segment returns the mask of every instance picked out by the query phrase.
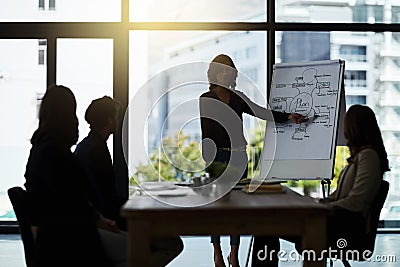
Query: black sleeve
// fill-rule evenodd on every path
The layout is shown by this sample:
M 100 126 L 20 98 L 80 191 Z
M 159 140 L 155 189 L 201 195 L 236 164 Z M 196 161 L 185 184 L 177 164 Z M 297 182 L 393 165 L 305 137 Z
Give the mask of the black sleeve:
M 282 123 L 288 121 L 290 113 L 280 112 L 276 111 L 272 111 L 272 112 L 275 122 L 280 123 Z

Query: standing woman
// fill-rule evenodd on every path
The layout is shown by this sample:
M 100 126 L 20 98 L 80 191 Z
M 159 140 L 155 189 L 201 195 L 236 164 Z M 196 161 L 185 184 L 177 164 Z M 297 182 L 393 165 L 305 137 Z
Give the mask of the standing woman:
M 238 72 L 231 58 L 223 53 L 214 58 L 210 64 L 207 72 L 209 84 L 209 91 L 200 95 L 200 116 L 202 135 L 202 154 L 206 164 L 206 170 L 212 178 L 216 179 L 222 175 L 229 165 L 232 158 L 238 158 L 240 162 L 234 162 L 234 166 L 238 169 L 237 177 L 247 177 L 247 156 L 246 149 L 247 143 L 243 133 L 243 113 L 245 113 L 269 121 L 284 122 L 291 120 L 296 123 L 300 123 L 306 120 L 305 116 L 294 113 L 286 113 L 271 111 L 254 103 L 242 92 L 236 90 L 236 80 Z M 235 267 L 239 267 L 238 252 L 241 237 L 231 235 L 230 240 L 231 249 L 228 259 L 229 264 Z M 225 266 L 220 245 L 220 236 L 212 236 L 211 240 L 214 250 L 214 259 L 215 267 Z

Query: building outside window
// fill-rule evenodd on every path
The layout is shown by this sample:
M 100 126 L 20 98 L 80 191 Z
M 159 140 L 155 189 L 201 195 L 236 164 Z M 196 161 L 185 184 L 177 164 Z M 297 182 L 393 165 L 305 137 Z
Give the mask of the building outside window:
M 384 10 L 384 6 L 382 5 L 377 5 L 369 4 L 371 5 L 365 4 L 361 4 L 359 5 L 355 5 L 354 8 L 354 22 L 361 22 L 378 23 L 382 23 L 384 18 L 383 16 Z M 361 1 L 359 2 L 363 2 L 365 1 Z
M 56 10 L 56 0 L 39 0 L 39 3 L 38 4 L 39 10 Z
M 41 65 L 45 65 L 46 50 L 47 46 L 47 40 L 43 39 L 45 40 L 38 40 L 38 64 Z
M 352 70 L 346 70 L 344 75 L 345 79 L 345 86 L 354 87 L 366 87 L 367 85 L 366 75 L 366 71 Z
M 39 10 L 44 10 L 45 8 L 45 0 L 39 0 L 39 6 L 38 4 Z
M 349 107 L 352 105 L 357 104 L 365 105 L 366 103 L 366 96 L 362 95 L 361 96 L 347 95 L 346 98 L 346 106 Z
M 366 47 L 364 46 L 350 45 L 341 45 L 339 53 L 340 53 L 341 58 L 347 61 L 362 62 L 366 62 L 367 58 L 365 57 L 367 56 L 366 51 Z
M 56 0 L 49 0 L 49 10 L 55 10 L 56 8 Z
M 246 48 L 246 58 L 250 59 L 256 57 L 257 55 L 257 47 L 255 46 L 250 47 Z

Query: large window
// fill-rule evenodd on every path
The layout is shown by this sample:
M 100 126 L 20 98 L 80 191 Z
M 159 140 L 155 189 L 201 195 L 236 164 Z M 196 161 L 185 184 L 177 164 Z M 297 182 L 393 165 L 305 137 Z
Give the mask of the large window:
M 0 79 L 0 114 L 2 129 L 0 136 L 0 146 L 1 172 L 2 178 L 0 182 L 0 217 L 5 219 L 14 218 L 11 205 L 8 200 L 6 192 L 7 188 L 17 184 L 21 185 L 24 181 L 24 176 L 25 166 L 30 147 L 30 139 L 37 126 L 37 117 L 40 100 L 44 93 L 46 88 L 46 74 L 45 69 L 38 65 L 37 58 L 37 47 L 40 40 L 14 39 L 8 40 L 0 40 Z
M 61 38 L 57 40 L 57 83 L 71 88 L 77 100 L 77 112 L 79 123 L 79 138 L 78 142 L 82 140 L 89 132 L 89 126 L 84 117 L 86 109 L 92 100 L 100 97 L 113 95 L 113 86 L 112 82 L 113 72 L 113 43 L 111 39 L 79 39 Z M 110 150 L 112 150 L 112 138 L 108 140 Z
M 113 145 L 119 192 L 123 195 L 128 193 L 128 177 L 135 175 L 137 166 L 147 164 L 148 154 L 156 151 L 164 138 L 181 131 L 187 143 L 199 141 L 199 124 L 195 119 L 183 123 L 181 117 L 197 111 L 195 102 L 187 112 L 183 110 L 173 116 L 166 116 L 182 103 L 195 99 L 207 88 L 204 66 L 218 53 L 227 53 L 233 58 L 239 70 L 251 85 L 239 89 L 257 88 L 261 93 L 246 92 L 255 100 L 265 104 L 273 63 L 344 58 L 346 62 L 345 85 L 348 103 L 364 103 L 373 108 L 377 115 L 388 151 L 392 171 L 384 177 L 397 185 L 396 178 L 400 176 L 400 152 L 397 148 L 400 118 L 398 110 L 400 66 L 398 28 L 400 4 L 396 1 L 386 1 L 385 6 L 379 1 L 288 1 L 243 0 L 203 1 L 188 0 L 158 1 L 123 0 L 51 1 L 11 0 L 0 9 L 0 66 L 1 122 L 8 130 L 2 132 L 0 142 L 0 168 L 2 177 L 0 185 L 0 217 L 11 210 L 5 190 L 12 185 L 23 183 L 23 173 L 29 148 L 29 138 L 36 126 L 36 115 L 40 100 L 47 86 L 57 82 L 72 87 L 78 97 L 79 113 L 89 103 L 89 99 L 110 93 L 126 107 L 135 96 L 142 101 L 131 107 L 129 116 L 138 116 L 142 123 L 130 125 L 115 136 Z M 400 197 L 398 191 L 391 189 L 386 206 L 393 214 L 398 208 L 390 208 L 392 202 Z M 246 118 L 247 136 L 249 140 L 258 135 L 250 118 Z M 190 87 L 173 87 L 192 77 L 198 75 L 199 82 Z M 137 141 L 137 134 L 141 134 L 144 140 Z M 88 131 L 82 128 L 81 137 Z M 345 163 L 345 157 L 341 155 L 341 161 Z M 81 117 L 80 124 L 86 126 Z
M 0 10 L 0 22 L 86 22 L 90 21 L 103 22 L 111 22 L 120 21 L 121 1 L 119 0 L 87 0 L 83 1 L 77 0 L 70 0 L 66 1 L 58 0 L 12 0 L 2 4 Z
M 207 67 L 209 63 L 216 55 L 223 53 L 231 56 L 241 74 L 238 80 L 238 89 L 244 92 L 252 99 L 261 105 L 265 105 L 266 87 L 266 42 L 266 32 L 250 31 L 131 31 L 130 36 L 130 52 L 133 59 L 131 63 L 130 82 L 138 86 L 131 88 L 131 106 L 130 121 L 146 120 L 145 131 L 135 123 L 130 129 L 129 167 L 134 178 L 149 179 L 153 177 L 148 171 L 152 164 L 157 165 L 158 161 L 153 159 L 158 156 L 160 147 L 164 141 L 169 141 L 169 147 L 176 143 L 179 132 L 186 140 L 184 146 L 193 146 L 193 152 L 200 157 L 200 147 L 201 135 L 199 115 L 198 100 L 201 94 L 208 91 Z M 246 116 L 244 120 L 247 136 L 251 141 L 255 138 L 257 121 L 254 117 Z M 168 174 L 168 178 L 187 179 L 193 173 L 186 173 L 179 177 L 172 177 Z M 254 84 L 249 85 L 240 81 L 246 79 Z M 147 165 L 146 171 L 142 171 L 142 167 Z
M 257 21 L 261 22 L 266 20 L 266 0 L 221 0 L 217 1 L 211 0 L 201 0 L 203 1 L 191 0 L 184 1 L 178 0 L 171 0 L 167 1 L 163 0 L 149 0 L 145 1 L 137 0 L 130 0 L 130 21 L 169 21 L 181 21 L 179 22 L 188 21 L 229 21 L 233 22 L 242 21 Z

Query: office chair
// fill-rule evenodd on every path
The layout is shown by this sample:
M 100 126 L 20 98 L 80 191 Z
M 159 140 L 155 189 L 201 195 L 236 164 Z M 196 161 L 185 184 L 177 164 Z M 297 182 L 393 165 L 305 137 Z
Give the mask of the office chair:
M 33 235 L 31 229 L 31 222 L 28 211 L 27 205 L 26 192 L 23 188 L 18 186 L 9 188 L 7 192 L 15 213 L 19 226 L 21 237 L 23 244 L 25 257 L 26 267 L 33 267 L 34 246 L 34 242 Z
M 368 227 L 367 233 L 363 236 L 362 240 L 357 240 L 357 246 L 348 249 L 354 251 L 352 250 L 358 251 L 358 255 L 363 255 L 363 252 L 367 250 L 371 252 L 371 257 L 374 250 L 377 231 L 379 220 L 380 214 L 387 196 L 389 189 L 389 182 L 383 180 L 380 187 L 376 197 L 372 203 L 369 214 L 367 223 Z M 349 252 L 347 256 L 345 252 L 344 256 L 345 255 L 350 258 L 340 259 L 345 267 L 352 267 L 348 261 L 349 260 L 363 261 L 367 259 L 360 257 L 352 258 L 348 256 L 355 256 Z M 330 266 L 332 267 L 333 263 L 331 259 Z

